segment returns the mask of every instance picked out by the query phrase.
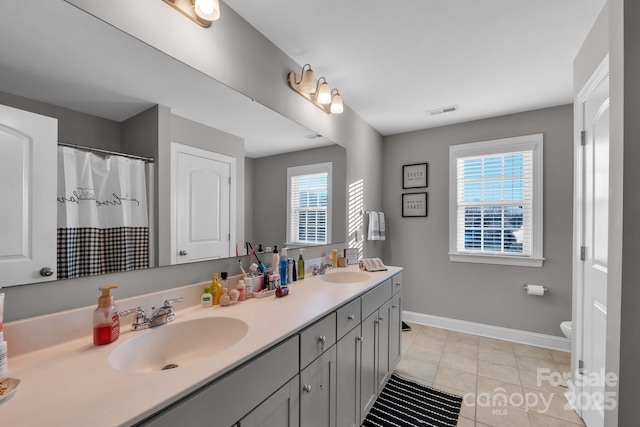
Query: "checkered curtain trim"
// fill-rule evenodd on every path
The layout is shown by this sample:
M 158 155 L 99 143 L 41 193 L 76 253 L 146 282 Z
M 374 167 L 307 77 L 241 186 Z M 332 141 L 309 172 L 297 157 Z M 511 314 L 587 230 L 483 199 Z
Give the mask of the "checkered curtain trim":
M 57 233 L 57 262 L 58 278 L 63 279 L 140 269 L 149 267 L 149 232 L 148 227 L 119 227 L 106 229 L 90 228 L 58 228 Z

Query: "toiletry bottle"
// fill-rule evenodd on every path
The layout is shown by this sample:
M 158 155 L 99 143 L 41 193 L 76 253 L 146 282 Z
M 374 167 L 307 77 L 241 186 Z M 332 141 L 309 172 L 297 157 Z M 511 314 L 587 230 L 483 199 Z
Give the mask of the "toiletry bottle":
M 210 292 L 210 287 L 209 289 L 208 287 L 204 289 L 204 292 L 201 297 L 201 307 L 203 308 L 212 307 L 213 303 L 213 296 Z
M 7 343 L 3 337 L 3 322 L 4 300 L 4 293 L 0 293 L 0 377 L 8 372 L 8 352 Z
M 214 273 L 211 290 L 211 292 L 213 296 L 213 305 L 219 305 L 220 297 L 222 294 L 222 287 L 218 279 L 218 274 Z
M 93 313 L 93 341 L 96 346 L 112 343 L 118 339 L 120 332 L 119 316 L 117 308 L 114 302 L 114 298 L 110 294 L 110 290 L 118 287 L 112 285 L 99 288 L 102 293 L 98 300 L 98 306 Z
M 288 259 L 289 265 L 289 271 L 291 275 L 291 281 L 293 282 L 297 281 L 297 277 L 296 260 L 292 258 L 290 258 Z
M 239 301 L 244 301 L 246 298 L 246 289 L 243 278 L 242 280 L 241 278 L 238 282 L 237 288 L 239 292 L 238 302 Z
M 338 259 L 337 253 L 337 249 L 332 249 L 331 254 L 332 263 L 332 267 L 335 268 L 337 267 L 337 257 Z
M 220 273 L 220 281 L 223 289 L 227 289 L 229 290 L 228 282 L 227 277 L 228 279 L 228 273 L 223 271 L 223 272 Z
M 279 271 L 281 279 L 281 284 L 282 286 L 286 286 L 288 282 L 288 267 L 287 248 L 282 248 L 280 252 L 280 262 Z
M 279 268 L 280 258 L 277 244 L 273 250 L 271 261 L 271 268 L 273 269 L 274 273 L 278 272 Z
M 305 262 L 303 256 L 303 249 L 300 249 L 300 251 L 298 261 L 298 265 L 297 274 L 298 280 L 302 280 L 304 279 L 305 271 Z

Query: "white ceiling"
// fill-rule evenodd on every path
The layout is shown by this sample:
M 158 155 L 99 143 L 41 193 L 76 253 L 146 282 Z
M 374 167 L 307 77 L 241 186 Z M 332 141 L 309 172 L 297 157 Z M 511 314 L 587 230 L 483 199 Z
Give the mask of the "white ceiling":
M 564 104 L 572 102 L 573 60 L 606 0 L 402 0 L 394 2 L 378 0 L 328 0 L 320 1 L 268 0 L 223 0 L 299 64 L 311 63 L 317 77 L 325 76 L 332 87 L 339 88 L 345 104 L 381 133 L 386 135 Z M 426 111 L 458 104 L 459 111 L 433 116 L 427 115 Z

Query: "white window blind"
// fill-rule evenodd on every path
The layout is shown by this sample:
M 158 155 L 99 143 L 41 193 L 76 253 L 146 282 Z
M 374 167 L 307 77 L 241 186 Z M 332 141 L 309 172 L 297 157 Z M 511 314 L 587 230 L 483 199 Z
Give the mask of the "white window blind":
M 331 208 L 331 162 L 322 164 L 310 165 L 288 168 L 288 216 L 287 227 L 288 243 L 307 244 L 325 244 L 329 242 L 329 227 L 328 220 Z
M 450 205 L 450 259 L 454 261 L 497 263 L 516 265 L 542 265 L 542 134 L 454 146 L 450 150 L 451 184 Z M 526 259 L 534 260 L 530 264 Z
M 499 253 L 505 255 L 531 255 L 531 247 L 532 171 L 532 151 L 515 153 L 457 158 L 457 251 L 464 252 Z

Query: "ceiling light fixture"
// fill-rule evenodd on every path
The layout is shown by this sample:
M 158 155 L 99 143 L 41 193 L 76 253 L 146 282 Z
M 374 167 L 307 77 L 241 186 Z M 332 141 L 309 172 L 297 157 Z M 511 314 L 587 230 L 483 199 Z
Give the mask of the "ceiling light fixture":
M 337 89 L 331 89 L 325 77 L 321 77 L 316 81 L 313 71 L 310 64 L 305 64 L 302 68 L 301 73 L 290 72 L 288 75 L 288 82 L 291 89 L 315 105 L 326 113 L 341 114 L 344 109 L 342 98 Z
M 163 0 L 163 1 L 182 13 L 182 14 L 203 27 L 209 27 L 212 22 L 220 18 L 220 5 L 219 0 Z

